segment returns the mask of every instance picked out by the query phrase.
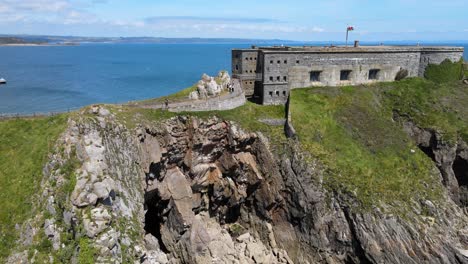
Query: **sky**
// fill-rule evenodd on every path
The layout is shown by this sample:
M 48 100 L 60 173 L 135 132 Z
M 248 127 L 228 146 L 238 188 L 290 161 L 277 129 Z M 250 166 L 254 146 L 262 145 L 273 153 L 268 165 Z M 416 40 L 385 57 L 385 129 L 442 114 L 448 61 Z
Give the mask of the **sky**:
M 372 41 L 393 40 L 437 41 L 468 40 L 468 0 L 327 0 L 218 0 L 214 1 L 202 0 L 0 0 L 0 34 L 25 34 L 40 35 L 126 37 L 144 36 L 155 37 L 247 38 L 264 39 L 283 39 L 303 41 L 344 41 L 347 25 L 354 26 L 355 30 L 350 35 L 350 40 Z

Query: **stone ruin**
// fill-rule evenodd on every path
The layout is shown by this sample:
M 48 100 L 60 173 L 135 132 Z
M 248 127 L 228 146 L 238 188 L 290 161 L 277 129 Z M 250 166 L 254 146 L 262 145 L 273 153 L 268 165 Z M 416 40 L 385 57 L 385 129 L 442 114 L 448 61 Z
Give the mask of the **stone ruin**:
M 223 91 L 227 90 L 229 85 L 231 82 L 231 78 L 227 71 L 220 71 L 216 77 L 212 77 L 207 75 L 208 74 L 203 74 L 201 80 L 197 83 L 197 87 L 196 91 L 191 92 L 188 99 L 194 100 L 205 99 L 216 96 L 220 95 Z

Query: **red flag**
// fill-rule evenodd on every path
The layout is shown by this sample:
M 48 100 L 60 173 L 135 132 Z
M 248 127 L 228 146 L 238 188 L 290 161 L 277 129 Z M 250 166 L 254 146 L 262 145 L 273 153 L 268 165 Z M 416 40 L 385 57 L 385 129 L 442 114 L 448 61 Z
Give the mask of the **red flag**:
M 353 31 L 354 29 L 354 27 L 353 26 L 349 26 L 347 29 L 347 31 Z

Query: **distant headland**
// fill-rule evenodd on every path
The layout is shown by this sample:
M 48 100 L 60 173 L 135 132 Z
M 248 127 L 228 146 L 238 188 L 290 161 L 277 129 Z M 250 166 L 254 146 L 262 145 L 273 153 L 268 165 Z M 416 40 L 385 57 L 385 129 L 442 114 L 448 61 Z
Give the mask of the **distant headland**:
M 278 43 L 285 44 L 304 43 L 298 41 L 275 39 L 258 39 L 236 38 L 199 38 L 195 37 L 191 38 L 175 38 L 153 37 L 92 37 L 70 36 L 59 36 L 37 35 L 0 35 L 0 46 L 10 45 L 11 46 L 31 46 L 54 45 L 76 45 L 88 43 L 103 44 L 247 44 L 261 44 Z

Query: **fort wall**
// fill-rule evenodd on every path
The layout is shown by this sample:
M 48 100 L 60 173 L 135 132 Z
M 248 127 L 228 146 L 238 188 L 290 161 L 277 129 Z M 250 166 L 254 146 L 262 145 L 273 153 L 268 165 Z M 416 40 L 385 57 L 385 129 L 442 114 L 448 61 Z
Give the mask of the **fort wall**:
M 364 47 L 275 47 L 255 48 L 243 50 L 233 50 L 233 77 L 238 78 L 247 96 L 253 95 L 259 98 L 263 104 L 284 104 L 288 97 L 290 89 L 315 86 L 336 86 L 366 84 L 385 81 L 394 81 L 397 74 L 400 70 L 406 70 L 409 77 L 424 76 L 424 72 L 428 64 L 439 64 L 446 59 L 457 61 L 463 57 L 463 48 L 452 47 L 384 46 Z

